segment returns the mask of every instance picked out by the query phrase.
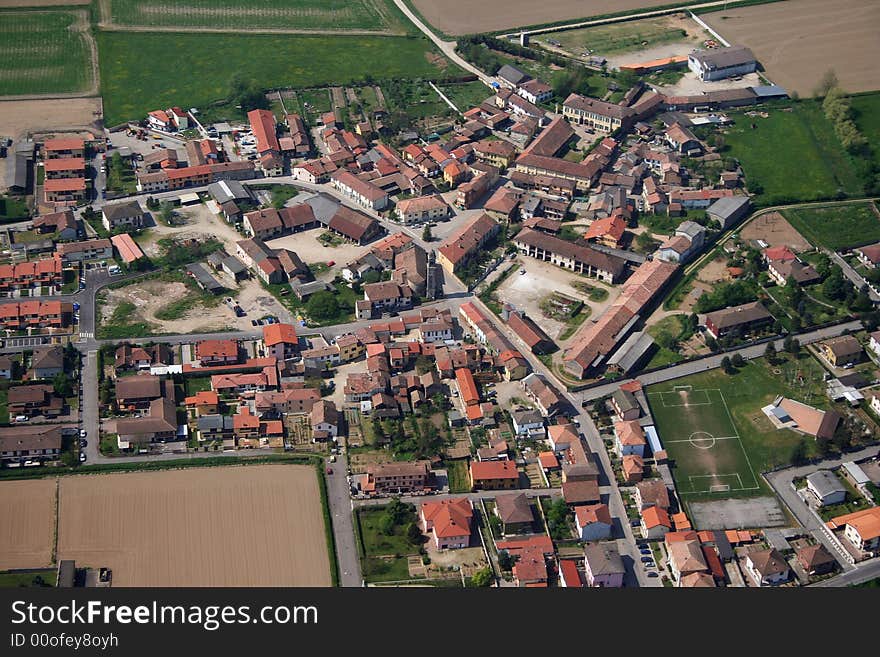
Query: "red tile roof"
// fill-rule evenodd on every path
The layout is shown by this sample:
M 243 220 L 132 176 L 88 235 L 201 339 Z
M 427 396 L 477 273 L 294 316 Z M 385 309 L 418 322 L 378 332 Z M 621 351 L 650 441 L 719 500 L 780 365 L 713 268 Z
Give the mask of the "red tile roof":
M 515 463 L 511 461 L 482 461 L 480 462 L 472 462 L 470 466 L 472 477 L 475 482 L 478 481 L 504 479 L 518 479 L 519 475 Z

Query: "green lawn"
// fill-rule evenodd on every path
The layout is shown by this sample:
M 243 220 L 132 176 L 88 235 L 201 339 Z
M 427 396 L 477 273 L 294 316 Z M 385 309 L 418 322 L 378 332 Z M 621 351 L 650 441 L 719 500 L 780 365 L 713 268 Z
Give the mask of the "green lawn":
M 75 25 L 79 20 L 84 24 L 86 12 L 58 11 L 42 11 L 38 12 L 3 12 L 0 21 L 0 95 L 76 92 L 88 89 L 92 83 L 92 71 L 90 51 L 81 31 L 77 31 Z
M 8 399 L 8 389 L 4 387 L 5 388 L 0 389 L 0 424 L 9 424 Z
M 582 55 L 586 49 L 602 55 L 617 54 L 642 50 L 649 47 L 672 42 L 693 41 L 694 37 L 688 37 L 683 30 L 670 27 L 668 19 L 659 18 L 627 22 L 555 32 L 538 36 L 534 40 L 539 43 L 547 43 L 555 41 L 561 44 L 563 49 L 575 55 Z
M 851 105 L 854 112 L 857 125 L 859 129 L 872 145 L 874 161 L 880 165 L 880 93 L 851 96 Z
M 717 497 L 718 493 L 708 492 L 711 485 L 727 484 L 731 490 L 723 492 L 723 496 L 749 496 L 767 494 L 767 489 L 759 474 L 777 465 L 789 464 L 802 442 L 807 457 L 816 453 L 815 440 L 788 430 L 776 430 L 760 409 L 780 394 L 822 409 L 829 408 L 823 388 L 822 369 L 812 358 L 805 354 L 798 359 L 786 359 L 771 367 L 764 358 L 749 362 L 731 376 L 718 369 L 649 387 L 648 397 L 661 441 L 671 460 L 678 491 L 690 499 Z M 691 386 L 690 391 L 683 390 L 681 386 Z
M 454 84 L 438 86 L 449 99 L 463 112 L 479 104 L 491 95 L 490 91 L 486 85 L 479 81 Z
M 880 241 L 880 220 L 872 202 L 786 209 L 783 214 L 796 229 L 812 243 L 837 251 Z
M 58 572 L 54 569 L 37 569 L 39 570 L 12 572 L 4 572 L 0 573 L 0 588 L 37 587 L 55 587 Z
M 0 224 L 5 223 L 19 221 L 28 217 L 29 213 L 27 206 L 25 202 L 16 198 L 0 196 Z
M 192 396 L 201 391 L 206 391 L 211 390 L 211 377 L 209 376 L 195 377 L 189 376 L 184 378 L 184 388 L 186 396 Z
M 110 0 L 113 22 L 125 25 L 175 27 L 203 27 L 232 29 L 253 28 L 335 29 L 339 30 L 354 29 L 371 30 L 402 29 L 396 14 L 387 0 L 262 0 L 258 3 L 241 0 L 161 0 L 155 3 L 144 0 Z
M 390 535 L 382 532 L 381 527 L 381 521 L 385 511 L 384 507 L 367 508 L 359 509 L 356 514 L 365 553 L 369 556 L 405 555 L 418 553 L 418 548 L 409 543 L 405 535 L 405 526 L 395 526 L 395 533 Z M 415 521 L 415 516 L 413 512 L 411 521 Z
M 449 487 L 451 493 L 461 493 L 470 492 L 471 488 L 470 485 L 468 469 L 468 459 L 457 459 L 446 461 L 448 477 Z
M 811 101 L 803 101 L 793 105 L 789 112 L 777 106 L 766 106 L 769 118 L 751 117 L 739 112 L 729 113 L 736 123 L 723 131 L 727 148 L 726 154 L 740 161 L 745 171 L 747 184 L 755 189 L 758 184 L 763 188 L 755 203 L 763 206 L 790 202 L 832 198 L 839 194 L 861 194 L 862 187 L 851 161 L 834 135 L 833 126 L 822 114 L 818 104 Z
M 110 126 L 126 120 L 142 118 L 150 109 L 172 105 L 203 107 L 228 97 L 231 79 L 237 74 L 263 88 L 290 87 L 311 87 L 333 84 L 344 85 L 363 81 L 368 77 L 377 79 L 439 78 L 460 73 L 453 67 L 440 68 L 427 57 L 435 52 L 427 40 L 419 37 L 199 34 L 99 32 L 98 36 L 105 121 Z M 180 66 L 178 59 L 168 56 L 169 52 L 186 53 L 186 66 Z M 218 67 L 218 57 L 222 54 L 223 65 Z

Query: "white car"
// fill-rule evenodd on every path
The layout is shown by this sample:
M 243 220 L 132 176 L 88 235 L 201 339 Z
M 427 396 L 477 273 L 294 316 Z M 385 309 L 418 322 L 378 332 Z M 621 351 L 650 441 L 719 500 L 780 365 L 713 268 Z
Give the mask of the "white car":
M 81 438 L 86 438 L 87 436 L 88 435 L 86 430 L 85 429 L 81 429 L 79 433 L 79 434 Z

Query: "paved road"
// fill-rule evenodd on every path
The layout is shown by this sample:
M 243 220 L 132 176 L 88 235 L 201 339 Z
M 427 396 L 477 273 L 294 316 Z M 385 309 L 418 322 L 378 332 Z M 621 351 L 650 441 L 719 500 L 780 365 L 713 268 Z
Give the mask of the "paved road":
M 463 69 L 477 76 L 486 85 L 491 86 L 495 80 L 462 58 L 455 50 L 457 44 L 455 41 L 447 42 L 442 40 L 413 13 L 403 0 L 394 0 L 395 4 L 419 30 L 425 34 L 443 53 L 449 59 Z
M 847 574 L 860 571 L 865 566 L 854 566 L 840 554 L 840 549 L 828 535 L 820 522 L 792 487 L 792 482 L 795 478 L 804 477 L 820 469 L 830 469 L 838 467 L 845 461 L 860 460 L 877 456 L 880 452 L 880 446 L 875 445 L 856 452 L 847 453 L 844 457 L 824 460 L 815 464 L 789 468 L 766 474 L 765 478 L 803 527 L 812 533 L 815 538 L 822 543 L 835 558 Z M 880 559 L 873 559 L 870 568 L 876 568 Z M 859 579 L 856 575 L 849 579 Z
M 841 256 L 837 253 L 827 249 L 823 249 L 823 252 L 836 264 L 840 267 L 843 273 L 853 284 L 858 291 L 863 285 L 867 285 L 867 281 Z M 869 284 L 868 289 L 869 297 L 875 304 L 880 302 L 880 294 L 879 296 Z
M 336 463 L 329 464 L 334 474 L 326 474 L 328 501 L 332 518 L 332 527 L 335 540 L 340 582 L 342 587 L 363 587 L 363 579 L 360 567 L 359 555 L 355 539 L 353 524 L 353 507 L 350 495 L 350 486 L 346 475 L 348 468 L 347 460 L 345 455 L 338 455 Z
M 747 346 L 720 354 L 716 354 L 663 369 L 648 373 L 636 375 L 635 379 L 620 380 L 574 393 L 572 395 L 581 402 L 596 400 L 610 395 L 624 383 L 631 380 L 638 380 L 644 385 L 650 385 L 679 378 L 700 372 L 718 368 L 723 358 L 738 353 L 747 359 L 762 357 L 766 349 L 766 343 L 762 344 Z M 840 335 L 846 330 L 861 330 L 863 327 L 860 321 L 854 320 L 794 336 L 804 345 Z M 784 339 L 773 342 L 778 351 L 782 351 Z
M 577 414 L 581 434 L 585 439 L 587 449 L 598 456 L 600 467 L 600 484 L 604 484 L 608 507 L 614 520 L 614 533 L 618 538 L 618 549 L 625 562 L 629 561 L 632 567 L 627 570 L 627 586 L 653 587 L 662 586 L 660 578 L 648 578 L 641 566 L 640 555 L 629 521 L 626 510 L 609 457 L 599 432 L 591 417 L 584 410 L 578 400 L 556 383 L 554 383 Z M 556 378 L 545 364 L 534 356 L 530 350 L 507 325 L 499 321 L 491 311 L 477 296 L 470 300 L 516 345 L 529 363 L 533 371 L 546 377 L 548 381 L 555 382 Z

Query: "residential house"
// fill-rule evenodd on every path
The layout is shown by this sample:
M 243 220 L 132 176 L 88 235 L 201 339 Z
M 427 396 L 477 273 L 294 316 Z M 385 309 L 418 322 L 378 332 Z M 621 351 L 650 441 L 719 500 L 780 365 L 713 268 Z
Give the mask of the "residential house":
M 64 351 L 62 347 L 58 346 L 44 347 L 35 349 L 31 361 L 31 371 L 33 379 L 51 379 L 64 371 Z
M 586 582 L 588 587 L 617 588 L 622 587 L 626 570 L 622 559 L 614 542 L 601 542 L 599 543 L 588 543 L 584 548 L 584 555 Z
M 116 382 L 116 401 L 120 410 L 131 410 L 147 408 L 153 400 L 163 397 L 163 382 L 160 376 L 146 375 L 118 378 Z
M 10 356 L 6 355 L 0 355 L 0 379 L 8 380 L 12 378 L 16 368 L 16 364 Z
M 313 441 L 319 441 L 331 439 L 335 439 L 339 434 L 340 426 L 340 415 L 333 401 L 325 400 L 318 400 L 313 404 L 310 415 L 310 419 Z
M 196 417 L 200 417 L 206 415 L 213 415 L 219 413 L 219 397 L 217 392 L 212 390 L 200 390 L 194 395 L 185 397 L 184 403 L 188 411 L 193 411 Z
M 364 300 L 369 301 L 371 305 L 371 311 L 378 314 L 407 309 L 412 306 L 412 290 L 407 286 L 403 286 L 391 281 L 385 281 L 363 285 Z
M 556 349 L 556 345 L 548 335 L 530 318 L 524 314 L 517 312 L 510 312 L 507 316 L 507 324 L 514 332 L 529 348 L 534 354 L 544 354 L 552 352 Z
M 644 510 L 652 506 L 656 506 L 663 509 L 668 509 L 670 506 L 670 501 L 668 489 L 662 479 L 652 479 L 639 482 L 635 488 L 634 500 L 639 510 Z
M 335 188 L 361 205 L 375 211 L 383 210 L 388 206 L 389 196 L 383 189 L 370 182 L 361 179 L 349 172 L 338 170 L 330 176 L 332 182 Z
M 255 408 L 259 414 L 271 414 L 277 416 L 283 414 L 301 414 L 310 413 L 313 406 L 321 398 L 320 393 L 317 389 L 309 387 L 301 388 L 287 388 L 280 391 L 269 390 L 262 392 L 257 392 L 255 396 Z
M 806 573 L 810 576 L 816 576 L 826 574 L 834 571 L 837 567 L 837 562 L 822 544 L 815 544 L 800 549 L 796 551 L 796 558 Z
M 277 360 L 282 361 L 295 357 L 299 351 L 299 340 L 294 326 L 286 323 L 275 323 L 263 326 L 263 345 L 265 350 L 266 356 L 273 357 Z
M 610 284 L 618 281 L 625 270 L 626 261 L 619 257 L 602 252 L 586 244 L 582 245 L 564 240 L 558 237 L 528 228 L 524 228 L 512 239 L 520 253 L 573 271 L 577 273 L 596 278 Z
M 644 474 L 645 467 L 643 458 L 636 454 L 630 454 L 622 457 L 622 463 L 621 467 L 626 484 L 631 485 L 640 482 Z
M 469 471 L 471 487 L 472 490 L 496 490 L 515 489 L 519 487 L 519 474 L 516 465 L 513 461 L 503 460 L 505 461 L 493 461 L 471 462 Z
M 810 474 L 806 477 L 807 485 L 807 489 L 814 495 L 820 506 L 825 506 L 843 503 L 846 499 L 847 495 L 847 490 L 838 476 L 829 470 L 819 470 Z
M 543 438 L 545 434 L 544 425 L 544 417 L 539 411 L 530 409 L 519 409 L 511 411 L 511 418 L 513 423 L 513 427 L 517 436 L 525 436 Z
M 640 528 L 643 537 L 650 540 L 658 540 L 663 538 L 666 533 L 672 530 L 672 525 L 667 511 L 663 508 L 656 506 L 650 506 L 640 512 L 641 519 Z
M 738 45 L 709 49 L 696 49 L 688 55 L 688 68 L 695 73 L 704 82 L 745 75 L 757 71 L 757 62 L 751 50 L 745 46 Z
M 603 132 L 611 132 L 629 124 L 637 112 L 631 108 L 587 97 L 572 92 L 563 103 L 563 114 L 566 119 L 573 123 L 581 124 Z
M 502 533 L 506 535 L 530 531 L 534 518 L 530 502 L 524 492 L 496 495 L 494 512 L 501 521 L 502 527 Z
M 195 353 L 195 358 L 204 367 L 217 366 L 231 364 L 236 364 L 240 362 L 239 351 L 239 345 L 236 340 L 228 339 L 220 340 L 202 340 L 196 344 Z
M 528 397 L 537 405 L 539 409 L 545 416 L 549 418 L 553 417 L 561 411 L 565 409 L 568 405 L 561 393 L 542 376 L 534 373 L 532 373 L 522 379 L 521 384 Z
M 482 247 L 494 237 L 500 229 L 500 225 L 493 220 L 488 214 L 483 213 L 467 223 L 455 233 L 444 241 L 437 250 L 437 262 L 450 274 L 456 273 L 476 255 L 480 252 Z
M 682 540 L 670 540 L 670 537 L 679 534 L 675 532 L 666 534 L 666 547 L 669 558 L 668 562 L 672 572 L 674 580 L 682 587 L 682 578 L 695 573 L 706 573 L 709 569 L 699 540 L 695 537 Z
M 755 301 L 737 306 L 723 309 L 705 314 L 704 324 L 708 332 L 717 339 L 732 332 L 737 332 L 744 334 L 771 323 L 776 320 L 759 301 Z
M 875 506 L 867 509 L 832 518 L 827 524 L 829 528 L 834 529 L 844 528 L 844 536 L 856 549 L 868 552 L 876 552 L 880 546 L 880 507 Z
M 644 431 L 638 420 L 629 420 L 614 423 L 615 444 L 618 454 L 622 457 L 629 455 L 637 455 L 644 458 L 647 444 Z
M 466 498 L 459 498 L 437 501 L 426 501 L 422 503 L 419 513 L 419 518 L 422 531 L 430 535 L 436 549 L 461 549 L 469 546 L 473 513 L 472 503 Z
M 32 222 L 33 228 L 38 234 L 54 234 L 55 241 L 71 241 L 76 239 L 79 233 L 77 223 L 75 216 L 71 210 L 65 210 L 35 217 Z
M 802 263 L 798 258 L 791 260 L 770 260 L 768 267 L 768 273 L 773 281 L 781 286 L 787 285 L 790 279 L 800 286 L 816 284 L 822 280 L 821 276 L 811 265 Z
M 432 475 L 429 461 L 418 461 L 414 462 L 400 462 L 388 463 L 367 467 L 366 480 L 362 485 L 363 492 L 381 494 L 421 491 L 432 487 Z
M 745 569 L 759 587 L 777 585 L 790 579 L 791 571 L 784 557 L 774 548 L 749 552 L 745 559 Z
M 863 354 L 862 346 L 856 337 L 851 335 L 844 335 L 824 341 L 819 344 L 820 353 L 833 367 L 842 367 L 860 362 Z
M 860 261 L 869 268 L 876 268 L 880 262 L 880 243 L 857 248 L 853 250 Z
M 503 170 L 510 166 L 515 160 L 517 153 L 516 147 L 511 143 L 501 139 L 487 139 L 475 143 L 473 152 L 477 159 L 497 167 Z
M 34 385 L 20 385 L 10 387 L 7 392 L 7 404 L 9 415 L 13 417 L 20 416 L 33 417 L 39 415 L 46 417 L 54 417 L 60 415 L 64 406 L 64 400 L 56 395 L 53 386 L 49 384 L 38 384 Z
M 610 538 L 612 527 L 612 520 L 610 512 L 606 504 L 592 504 L 594 505 L 575 506 L 574 509 L 576 525 L 579 539 L 583 541 L 595 541 Z
M 60 459 L 63 438 L 62 433 L 63 427 L 58 425 L 38 425 L 4 427 L 0 434 L 0 461 L 6 465 L 21 464 L 30 461 L 48 462 Z
M 616 414 L 620 421 L 626 421 L 635 420 L 639 418 L 641 414 L 641 407 L 633 393 L 628 390 L 618 388 L 612 395 L 611 400 L 611 404 Z
M 102 211 L 102 224 L 106 230 L 111 231 L 123 226 L 129 229 L 139 229 L 143 227 L 144 223 L 144 212 L 137 201 L 125 201 L 125 202 L 110 204 L 103 206 Z

